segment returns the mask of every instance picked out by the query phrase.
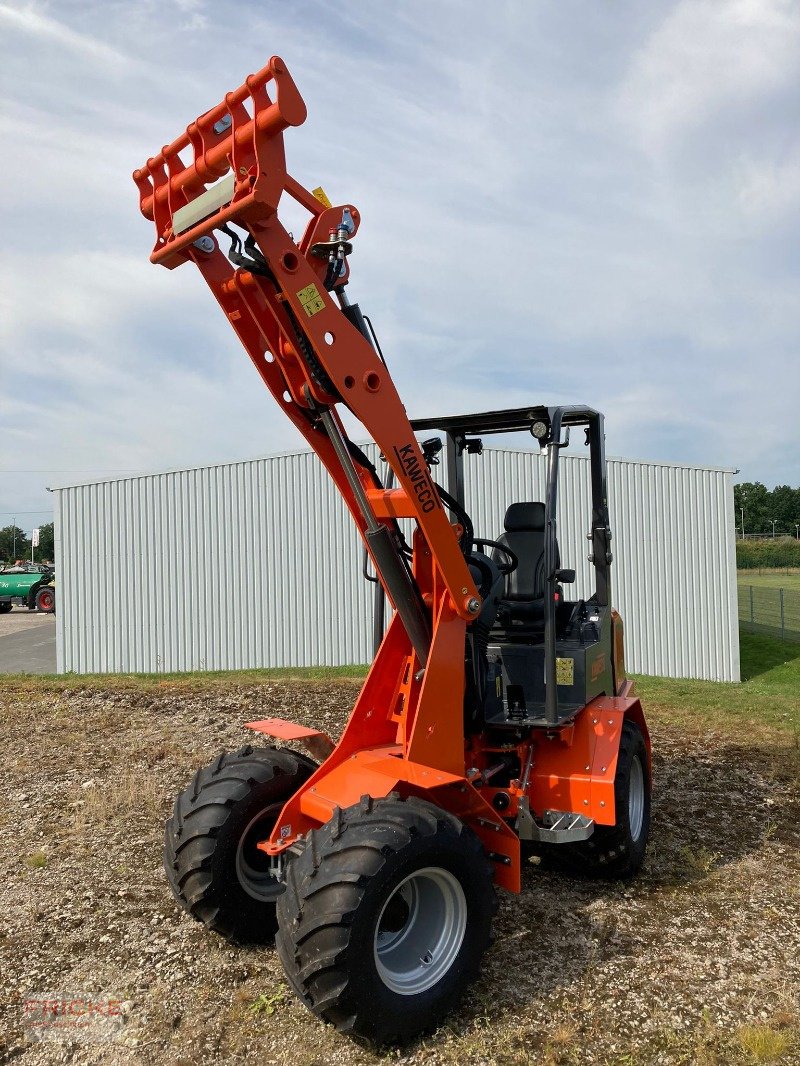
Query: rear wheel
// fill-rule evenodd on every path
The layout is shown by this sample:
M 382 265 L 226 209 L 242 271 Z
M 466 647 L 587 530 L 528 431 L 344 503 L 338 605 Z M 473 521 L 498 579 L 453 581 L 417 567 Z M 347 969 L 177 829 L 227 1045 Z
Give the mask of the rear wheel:
M 7 613 L 11 612 L 13 604 L 9 602 L 4 603 L 0 603 L 0 614 Z
M 305 850 L 287 869 L 287 890 L 278 902 L 279 932 L 275 942 L 289 980 L 311 1011 L 340 1030 L 381 1043 L 402 1043 L 435 1026 L 456 1006 L 469 982 L 475 977 L 491 938 L 491 923 L 496 907 L 492 868 L 477 837 L 454 816 L 423 800 L 390 798 L 374 801 L 366 796 L 358 806 L 336 811 L 328 824 L 311 833 Z
M 271 873 L 269 856 L 256 846 L 269 836 L 284 804 L 317 767 L 309 758 L 289 750 L 257 749 L 248 745 L 233 753 L 221 753 L 210 765 L 197 771 L 191 785 L 176 797 L 173 813 L 165 827 L 164 864 L 169 884 L 180 905 L 198 921 L 230 940 L 262 943 L 271 941 L 277 927 L 275 905 L 284 887 Z
M 592 836 L 580 843 L 544 846 L 540 853 L 545 861 L 550 865 L 569 872 L 595 877 L 622 879 L 633 877 L 638 873 L 643 863 L 650 830 L 651 792 L 648 752 L 641 729 L 633 721 L 627 720 L 623 724 L 615 780 L 615 805 L 618 822 L 613 826 L 596 826 Z
M 45 613 L 54 613 L 55 609 L 55 590 L 49 586 L 44 586 L 37 591 L 35 599 L 35 605 L 38 610 Z

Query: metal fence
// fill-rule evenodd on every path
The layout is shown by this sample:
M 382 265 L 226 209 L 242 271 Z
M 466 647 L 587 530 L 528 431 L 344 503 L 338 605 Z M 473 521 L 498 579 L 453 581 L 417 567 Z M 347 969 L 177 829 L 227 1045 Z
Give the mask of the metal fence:
M 740 623 L 745 630 L 776 636 L 783 640 L 800 641 L 800 591 L 789 589 L 740 584 L 738 588 L 738 611 Z

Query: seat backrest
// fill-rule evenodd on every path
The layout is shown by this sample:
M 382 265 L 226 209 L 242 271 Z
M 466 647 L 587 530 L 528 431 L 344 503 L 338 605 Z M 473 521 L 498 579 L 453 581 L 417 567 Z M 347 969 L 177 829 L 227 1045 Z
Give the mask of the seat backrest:
M 498 543 L 505 544 L 515 553 L 519 560 L 517 568 L 506 579 L 505 599 L 516 601 L 525 601 L 543 599 L 545 591 L 544 556 L 545 530 L 545 504 L 538 502 L 520 502 L 509 505 L 504 520 L 505 533 L 498 538 Z M 501 561 L 501 554 L 495 550 L 496 559 Z

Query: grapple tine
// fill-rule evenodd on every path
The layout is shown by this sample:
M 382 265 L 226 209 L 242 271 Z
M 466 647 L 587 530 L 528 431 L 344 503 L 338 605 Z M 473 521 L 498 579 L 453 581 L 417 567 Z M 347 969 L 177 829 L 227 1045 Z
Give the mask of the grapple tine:
M 273 56 L 266 66 L 189 125 L 184 134 L 165 147 L 132 174 L 139 191 L 141 213 L 156 224 L 156 241 L 150 261 L 174 268 L 187 259 L 186 249 L 217 227 L 231 221 L 253 222 L 273 215 L 289 179 L 286 170 L 282 132 L 290 126 L 300 125 L 306 118 L 306 106 L 282 59 Z

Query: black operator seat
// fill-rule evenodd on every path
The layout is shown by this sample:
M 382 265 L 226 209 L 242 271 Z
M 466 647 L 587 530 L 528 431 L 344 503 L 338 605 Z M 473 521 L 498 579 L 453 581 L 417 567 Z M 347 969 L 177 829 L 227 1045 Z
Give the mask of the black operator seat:
M 506 577 L 505 591 L 498 608 L 497 624 L 510 634 L 516 631 L 541 631 L 544 624 L 545 569 L 544 558 L 545 536 L 545 504 L 540 502 L 520 502 L 509 505 L 504 520 L 505 533 L 498 538 L 498 543 L 505 544 L 515 553 L 519 560 L 517 568 Z M 497 562 L 503 560 L 502 554 L 495 549 L 493 556 Z M 558 549 L 556 545 L 556 566 L 559 566 Z

